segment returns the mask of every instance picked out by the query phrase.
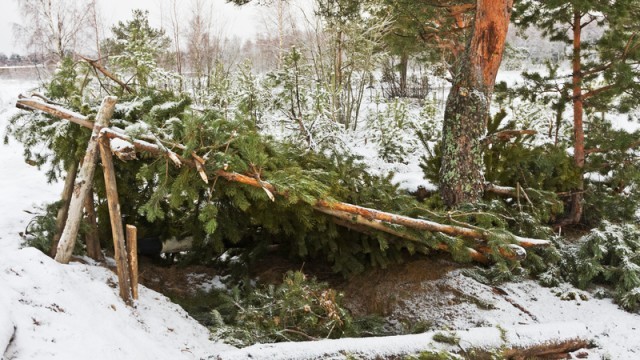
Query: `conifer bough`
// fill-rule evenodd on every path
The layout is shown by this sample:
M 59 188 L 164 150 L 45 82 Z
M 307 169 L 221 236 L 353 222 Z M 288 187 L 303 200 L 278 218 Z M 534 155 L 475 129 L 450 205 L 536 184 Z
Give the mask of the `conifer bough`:
M 368 208 L 347 203 L 320 199 L 312 206 L 315 210 L 337 218 L 382 231 L 410 240 L 407 236 L 400 236 L 398 231 L 389 228 L 384 224 L 394 224 L 417 230 L 442 233 L 449 236 L 476 239 L 487 242 L 493 235 L 491 231 L 486 231 L 459 226 L 443 224 L 423 219 L 418 219 Z M 154 154 L 167 156 L 178 167 L 183 164 L 198 169 L 197 160 L 185 158 L 165 147 L 145 141 L 131 138 L 120 130 L 105 127 L 100 130 L 101 135 L 111 138 L 118 138 L 131 143 L 136 149 Z M 93 130 L 94 124 L 85 116 L 58 106 L 50 104 L 40 99 L 20 96 L 15 107 L 25 110 L 39 110 L 59 118 L 67 120 Z M 517 244 L 500 251 L 500 256 L 514 260 L 520 260 L 527 254 L 522 247 L 545 247 L 551 245 L 550 241 L 546 240 L 527 238 L 511 235 L 513 241 Z M 229 181 L 264 189 L 267 193 L 283 195 L 273 185 L 250 176 L 219 169 L 214 174 Z M 477 250 L 469 248 L 468 252 L 474 260 L 485 263 L 489 261 L 483 253 L 491 253 L 488 246 L 480 245 Z M 449 250 L 446 246 L 437 247 L 442 250 Z M 185 148 L 179 144 L 174 144 L 180 148 Z

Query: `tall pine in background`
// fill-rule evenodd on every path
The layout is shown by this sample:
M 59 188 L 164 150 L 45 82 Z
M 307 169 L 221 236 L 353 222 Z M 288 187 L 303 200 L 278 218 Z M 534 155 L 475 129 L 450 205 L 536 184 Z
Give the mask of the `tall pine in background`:
M 563 42 L 572 48 L 571 71 L 554 68 L 546 75 L 538 73 L 524 74 L 529 80 L 529 96 L 534 97 L 551 92 L 558 92 L 555 107 L 561 112 L 566 104 L 571 104 L 574 130 L 573 147 L 574 164 L 584 174 L 589 170 L 606 172 L 610 169 L 591 168 L 586 164 L 587 156 L 600 157 L 611 151 L 623 151 L 634 143 L 623 139 L 611 139 L 609 144 L 597 142 L 598 135 L 607 127 L 604 113 L 611 110 L 627 111 L 638 105 L 640 85 L 637 80 L 640 74 L 637 64 L 640 59 L 640 26 L 637 20 L 640 15 L 640 9 L 634 0 L 603 1 L 599 0 L 563 1 L 552 0 L 538 1 L 518 1 L 514 8 L 514 19 L 517 25 L 522 27 L 533 26 L 540 28 L 550 40 Z M 585 183 L 581 182 L 571 195 L 570 212 L 558 225 L 576 224 L 580 222 L 584 211 Z M 589 128 L 594 136 L 590 142 Z

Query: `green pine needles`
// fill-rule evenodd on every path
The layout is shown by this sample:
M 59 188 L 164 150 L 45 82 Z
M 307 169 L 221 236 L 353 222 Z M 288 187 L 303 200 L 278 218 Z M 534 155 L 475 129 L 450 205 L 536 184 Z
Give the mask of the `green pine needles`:
M 636 225 L 626 224 L 618 225 L 604 221 L 599 228 L 593 230 L 581 240 L 579 249 L 576 256 L 576 282 L 579 287 L 585 288 L 592 283 L 598 283 L 612 285 L 614 292 L 614 298 L 619 305 L 628 311 L 634 311 L 640 308 L 640 228 Z
M 345 335 L 353 335 L 356 330 L 356 323 L 341 305 L 342 294 L 322 283 L 315 280 L 298 271 L 285 274 L 282 284 L 265 286 L 253 290 L 250 295 L 242 297 L 236 288 L 227 300 L 235 305 L 232 309 L 211 310 L 213 322 L 211 328 L 213 339 L 222 340 L 236 346 L 246 346 L 257 343 L 267 343 L 287 341 L 304 341 L 328 338 L 339 338 Z M 221 311 L 227 315 L 222 315 Z

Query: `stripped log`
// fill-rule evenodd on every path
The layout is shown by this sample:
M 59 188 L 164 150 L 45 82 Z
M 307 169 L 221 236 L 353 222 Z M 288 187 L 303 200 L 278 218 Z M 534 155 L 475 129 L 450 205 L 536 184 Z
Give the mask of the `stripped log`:
M 93 128 L 92 138 L 90 138 L 84 158 L 82 167 L 76 179 L 73 193 L 70 204 L 68 217 L 58 245 L 55 260 L 64 264 L 68 263 L 71 257 L 75 244 L 82 216 L 85 200 L 92 185 L 97 160 L 98 144 L 97 138 L 101 128 L 107 126 L 114 110 L 117 98 L 109 96 L 104 99 L 96 118 L 96 127 L 89 121 L 84 122 Z M 68 110 L 44 103 L 46 106 L 51 106 L 56 113 Z M 63 118 L 69 118 L 65 114 Z
M 131 292 L 131 277 L 125 243 L 125 239 L 118 195 L 112 155 L 110 146 L 109 139 L 101 136 L 99 140 L 100 151 L 103 169 L 107 199 L 114 246 L 114 255 L 119 283 L 120 296 L 127 305 L 132 305 Z
M 96 125 L 85 116 L 76 112 L 71 111 L 58 105 L 50 104 L 41 100 L 31 98 L 27 98 L 21 95 L 16 104 L 17 108 L 25 110 L 39 110 L 59 118 L 67 120 L 92 130 L 97 124 L 100 130 L 102 126 L 96 120 Z
M 460 226 L 442 224 L 423 219 L 418 219 L 368 208 L 347 203 L 319 200 L 312 206 L 316 211 L 334 210 L 360 216 L 364 219 L 399 225 L 418 230 L 424 231 L 439 232 L 451 236 L 488 241 L 491 236 L 491 232 L 468 228 Z M 120 131 L 109 128 L 105 128 L 101 130 L 104 136 L 112 139 L 117 138 L 131 142 L 136 149 L 156 155 L 163 155 L 168 157 L 178 166 L 183 164 L 196 169 L 194 160 L 183 157 L 167 149 L 145 141 L 133 139 Z M 219 169 L 214 172 L 215 176 L 221 177 L 229 181 L 264 189 L 274 194 L 287 195 L 280 192 L 270 183 L 245 175 Z M 49 111 L 50 105 L 35 99 L 20 99 L 17 104 L 18 108 L 38 110 L 46 112 L 56 116 L 62 110 L 58 107 L 54 107 Z M 551 242 L 546 240 L 527 238 L 513 235 L 513 242 L 522 247 L 543 247 L 550 246 Z M 61 117 L 82 126 L 88 127 L 86 118 L 76 116 L 70 112 Z
M 138 268 L 137 233 L 137 229 L 135 226 L 127 224 L 126 227 L 126 237 L 128 258 L 129 270 L 131 277 L 131 290 L 134 301 L 138 299 Z
M 410 234 L 398 231 L 378 220 L 372 220 L 366 219 L 359 215 L 355 215 L 350 213 L 324 208 L 317 208 L 316 210 L 323 213 L 344 221 L 348 223 L 340 223 L 343 225 L 347 225 L 350 222 L 354 224 L 362 225 L 366 228 L 371 228 L 414 242 L 424 245 L 428 245 L 424 241 Z M 470 248 L 466 248 L 467 251 L 472 259 L 485 264 L 489 262 L 486 256 L 479 252 Z M 442 243 L 438 245 L 438 250 L 449 251 L 448 245 Z M 358 228 L 351 228 L 358 231 Z

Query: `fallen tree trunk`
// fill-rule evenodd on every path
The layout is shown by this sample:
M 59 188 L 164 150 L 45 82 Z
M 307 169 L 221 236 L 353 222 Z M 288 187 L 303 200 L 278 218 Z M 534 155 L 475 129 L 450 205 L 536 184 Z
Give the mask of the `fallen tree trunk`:
M 423 219 L 418 219 L 368 208 L 347 203 L 319 200 L 312 206 L 316 210 L 324 213 L 335 211 L 357 215 L 366 220 L 391 224 L 401 225 L 410 228 L 423 231 L 438 232 L 451 236 L 487 241 L 492 236 L 492 232 L 458 226 L 443 224 Z M 134 139 L 120 131 L 106 127 L 101 129 L 101 134 L 111 139 L 118 138 L 131 143 L 138 151 L 145 151 L 155 155 L 165 155 L 178 167 L 184 164 L 197 169 L 196 161 L 183 157 L 164 147 L 141 140 Z M 38 99 L 19 98 L 16 107 L 27 110 L 39 110 L 75 123 L 88 128 L 93 128 L 93 124 L 84 116 L 54 105 L 48 104 Z M 267 193 L 285 195 L 281 193 L 270 183 L 245 175 L 219 169 L 213 174 L 229 181 L 264 189 Z M 544 247 L 552 244 L 547 240 L 526 238 L 513 235 L 513 241 L 523 247 Z
M 442 351 L 468 358 L 472 353 L 474 358 L 489 358 L 497 353 L 506 359 L 549 358 L 553 355 L 566 354 L 589 346 L 589 333 L 585 325 L 580 323 L 552 323 L 501 327 L 474 328 L 462 331 L 448 331 L 443 333 L 453 339 L 459 339 L 457 343 L 451 344 L 435 341 L 434 337 L 438 332 L 429 332 L 421 334 L 370 338 L 348 338 L 333 340 L 298 342 L 287 342 L 271 344 L 258 344 L 241 349 L 226 351 L 218 354 L 216 360 L 252 359 L 256 360 L 277 358 L 283 360 L 312 359 L 337 359 L 348 358 L 347 354 L 359 359 L 375 359 L 402 358 L 423 353 L 438 353 Z
M 352 225 L 359 225 L 365 229 L 372 228 L 410 241 L 419 243 L 424 245 L 425 242 L 412 235 L 393 229 L 379 220 L 373 220 L 365 219 L 360 216 L 345 212 L 323 208 L 316 208 L 317 211 L 330 215 L 343 221 L 338 223 L 354 230 L 362 232 L 362 230 L 357 226 L 349 226 Z M 471 248 L 467 248 L 470 257 L 474 260 L 485 264 L 489 262 L 488 258 L 481 253 Z M 438 245 L 438 249 L 445 251 L 449 251 L 448 245 L 442 243 Z

